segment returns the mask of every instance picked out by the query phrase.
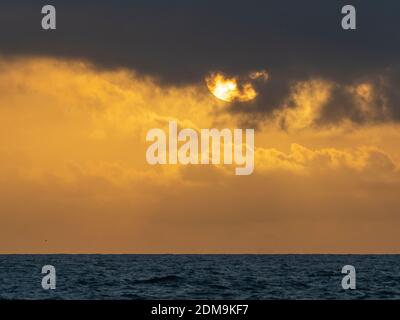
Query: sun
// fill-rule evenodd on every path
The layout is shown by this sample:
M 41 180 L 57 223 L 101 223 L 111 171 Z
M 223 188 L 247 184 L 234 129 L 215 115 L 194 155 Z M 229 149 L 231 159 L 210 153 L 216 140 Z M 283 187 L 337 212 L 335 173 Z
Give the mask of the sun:
M 236 78 L 226 78 L 223 74 L 219 73 L 211 73 L 206 79 L 206 83 L 208 88 L 213 95 L 219 99 L 227 102 L 238 101 L 242 102 L 247 101 L 254 99 L 257 95 L 257 93 L 254 89 L 251 83 L 244 83 L 243 85 L 239 86 Z
M 232 101 L 234 97 L 237 90 L 237 86 L 236 82 L 232 80 L 228 80 L 224 81 L 223 79 L 217 79 L 217 80 L 214 87 L 213 94 L 218 98 L 225 101 Z
M 234 100 L 238 90 L 236 78 L 230 78 L 232 79 L 227 78 L 223 75 L 218 73 L 214 73 L 206 78 L 206 83 L 208 88 L 213 95 L 219 99 L 228 102 L 230 102 Z

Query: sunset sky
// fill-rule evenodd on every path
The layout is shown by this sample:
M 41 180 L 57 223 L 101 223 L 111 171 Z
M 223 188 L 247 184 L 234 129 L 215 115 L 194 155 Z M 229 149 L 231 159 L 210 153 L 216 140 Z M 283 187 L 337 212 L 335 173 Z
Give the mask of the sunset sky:
M 344 31 L 341 27 L 343 1 L 236 1 L 232 0 L 212 1 L 156 0 L 136 1 L 49 1 L 57 9 L 57 30 L 41 30 L 41 7 L 48 2 L 4 0 L 0 5 L 0 253 L 400 253 L 400 36 L 400 1 L 351 1 L 357 10 L 357 30 Z M 228 165 L 179 165 L 151 166 L 146 161 L 146 133 L 153 128 L 167 128 L 169 120 L 176 120 L 180 128 L 255 128 L 255 169 L 251 176 L 236 176 Z

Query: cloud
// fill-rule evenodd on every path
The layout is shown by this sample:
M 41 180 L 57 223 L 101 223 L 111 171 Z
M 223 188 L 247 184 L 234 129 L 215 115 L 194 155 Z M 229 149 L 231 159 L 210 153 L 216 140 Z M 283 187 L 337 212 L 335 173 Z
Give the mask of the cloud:
M 2 1 L 0 19 L 0 52 L 8 56 L 19 56 L 40 55 L 89 61 L 101 69 L 123 68 L 133 70 L 141 76 L 149 76 L 169 85 L 180 86 L 194 85 L 202 82 L 208 73 L 215 70 L 240 78 L 258 70 L 268 70 L 268 81 L 253 87 L 258 97 L 251 103 L 235 103 L 230 110 L 241 114 L 254 122 L 267 118 L 276 111 L 283 108 L 294 85 L 312 80 L 321 79 L 334 85 L 332 96 L 318 122 L 319 125 L 333 124 L 348 119 L 356 123 L 399 121 L 400 117 L 397 85 L 399 77 L 398 61 L 400 46 L 395 40 L 400 21 L 391 13 L 400 11 L 400 4 L 394 0 L 386 1 L 384 6 L 374 1 L 352 1 L 358 12 L 357 20 L 360 27 L 353 33 L 341 29 L 341 7 L 348 3 L 344 1 L 333 1 L 329 3 L 313 0 L 302 3 L 290 1 L 248 1 L 244 7 L 242 1 L 207 1 L 189 2 L 181 0 L 171 0 L 167 5 L 161 0 L 132 2 L 123 0 L 116 3 L 107 1 L 85 2 L 56 0 L 52 3 L 57 9 L 58 26 L 56 31 L 46 32 L 40 29 L 40 9 L 37 3 L 28 0 L 16 1 Z M 366 111 L 347 88 L 359 85 L 368 81 L 374 88 L 374 98 Z M 379 19 L 369 17 L 381 17 L 386 23 L 378 23 Z
M 300 130 L 314 126 L 319 119 L 323 108 L 331 96 L 332 86 L 330 83 L 320 80 L 313 80 L 309 81 L 296 83 L 293 87 L 289 96 L 282 109 L 276 111 L 274 115 L 278 124 L 283 128 L 287 130 Z
M 344 127 L 339 125 L 322 129 L 302 123 L 316 123 L 323 111 L 323 104 L 330 94 L 332 83 L 322 80 L 312 80 L 294 85 L 287 101 L 287 110 L 310 110 L 310 115 L 300 121 L 288 111 L 282 111 L 293 131 L 280 129 L 274 122 L 263 122 L 256 134 L 256 162 L 254 175 L 243 177 L 235 176 L 232 168 L 221 166 L 150 166 L 145 161 L 145 134 L 150 128 L 166 126 L 169 119 L 176 119 L 181 127 L 208 128 L 236 128 L 242 116 L 227 111 L 225 103 L 211 96 L 204 84 L 170 85 L 126 68 L 100 70 L 91 64 L 80 60 L 45 58 L 20 58 L 0 60 L 0 201 L 1 205 L 0 252 L 133 252 L 137 253 L 268 252 L 397 252 L 400 243 L 398 214 L 400 178 L 398 172 L 400 130 L 396 123 Z M 369 101 L 369 86 L 357 88 L 361 101 Z
M 298 144 L 292 144 L 290 153 L 286 154 L 275 149 L 270 149 L 260 148 L 256 150 L 256 164 L 260 171 L 281 170 L 286 170 L 294 173 L 305 174 L 334 174 L 335 171 L 352 172 L 368 176 L 371 175 L 378 177 L 381 175 L 400 178 L 398 174 L 398 165 L 388 154 L 376 147 L 361 146 L 353 150 L 340 150 L 333 148 L 325 148 L 317 150 L 312 150 Z

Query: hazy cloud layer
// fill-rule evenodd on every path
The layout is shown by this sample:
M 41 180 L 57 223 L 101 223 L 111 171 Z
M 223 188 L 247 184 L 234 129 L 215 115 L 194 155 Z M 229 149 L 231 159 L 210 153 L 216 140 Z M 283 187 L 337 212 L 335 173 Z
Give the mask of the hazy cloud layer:
M 236 127 L 242 116 L 224 112 L 224 103 L 214 98 L 202 85 L 172 86 L 161 85 L 152 78 L 145 78 L 128 70 L 100 71 L 85 62 L 55 59 L 24 59 L 0 60 L 0 252 L 36 253 L 53 252 L 207 253 L 344 252 L 398 252 L 400 243 L 399 196 L 400 132 L 398 124 L 359 127 L 346 124 L 323 130 L 304 125 L 312 122 L 332 88 L 328 82 L 315 80 L 297 83 L 291 97 L 296 104 L 293 113 L 305 116 L 300 118 L 285 109 L 270 123 L 263 123 L 256 133 L 255 172 L 249 176 L 236 176 L 230 166 L 150 166 L 145 159 L 147 130 L 156 127 L 165 128 L 169 119 L 175 119 L 183 127 L 202 128 L 215 127 Z M 291 131 L 303 128 L 292 135 L 277 126 L 283 116 Z M 358 89 L 363 97 L 368 97 L 368 86 Z

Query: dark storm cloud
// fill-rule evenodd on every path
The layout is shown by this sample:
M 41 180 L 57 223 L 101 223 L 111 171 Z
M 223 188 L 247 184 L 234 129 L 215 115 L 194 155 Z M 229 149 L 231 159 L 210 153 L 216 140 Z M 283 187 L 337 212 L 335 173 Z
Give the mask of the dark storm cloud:
M 163 82 L 177 85 L 202 81 L 210 70 L 220 70 L 233 75 L 244 74 L 251 70 L 267 69 L 271 76 L 267 86 L 259 88 L 260 94 L 253 108 L 243 108 L 239 105 L 233 109 L 239 111 L 249 110 L 266 113 L 278 107 L 287 96 L 291 84 L 297 81 L 319 77 L 339 83 L 337 92 L 324 117 L 325 122 L 348 116 L 356 121 L 362 121 L 354 112 L 354 103 L 341 88 L 366 78 L 376 79 L 389 69 L 391 73 L 385 85 L 380 87 L 387 97 L 383 99 L 395 120 L 400 118 L 398 86 L 400 46 L 400 2 L 396 0 L 377 1 L 373 0 L 350 1 L 357 9 L 357 31 L 345 31 L 341 29 L 341 7 L 349 1 L 293 0 L 258 1 L 212 0 L 190 1 L 186 0 L 66 1 L 33 1 L 3 0 L 0 5 L 0 52 L 5 55 L 46 55 L 88 59 L 101 68 L 128 67 L 141 73 L 156 76 Z M 41 7 L 46 4 L 54 4 L 57 10 L 57 31 L 45 31 L 41 29 Z

